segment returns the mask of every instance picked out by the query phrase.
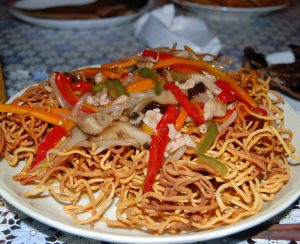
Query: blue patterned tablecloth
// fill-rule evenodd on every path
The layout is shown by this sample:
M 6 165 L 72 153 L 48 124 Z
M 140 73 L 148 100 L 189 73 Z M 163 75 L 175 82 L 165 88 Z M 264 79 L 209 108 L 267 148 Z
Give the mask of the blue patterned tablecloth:
M 7 6 L 4 1 L 0 0 L 0 61 L 3 67 L 8 96 L 10 97 L 23 88 L 41 80 L 46 79 L 49 72 L 56 71 L 66 71 L 88 65 L 114 61 L 123 56 L 141 51 L 145 46 L 134 38 L 132 23 L 111 27 L 86 30 L 73 30 L 49 29 L 29 24 L 14 18 L 9 14 Z M 244 46 L 252 46 L 257 50 L 266 54 L 288 50 L 288 44 L 300 44 L 300 4 L 296 3 L 291 7 L 269 15 L 245 20 L 239 19 L 235 21 L 222 21 L 214 19 L 205 19 L 209 28 L 217 34 L 224 46 L 220 53 L 225 57 L 231 57 L 233 61 L 233 67 L 240 67 L 242 60 Z M 95 241 L 71 235 L 44 225 L 26 216 L 11 206 L 0 195 L 0 243 L 97 243 Z M 271 222 L 300 223 L 300 204 L 297 200 L 296 203 L 283 213 L 270 220 Z M 205 243 L 248 243 L 246 234 L 242 234 L 225 239 L 211 241 Z M 270 243 L 280 242 L 275 240 L 261 240 L 253 239 L 249 242 Z M 283 243 L 291 243 L 288 241 L 279 241 Z

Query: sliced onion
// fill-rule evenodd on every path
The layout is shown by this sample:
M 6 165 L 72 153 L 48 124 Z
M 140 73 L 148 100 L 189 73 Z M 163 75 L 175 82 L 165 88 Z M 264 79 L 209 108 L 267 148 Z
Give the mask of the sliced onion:
M 183 146 L 181 147 L 173 153 L 169 155 L 167 159 L 170 160 L 176 161 L 180 159 L 183 156 L 186 149 L 186 146 Z
M 78 127 L 74 127 L 72 130 L 70 137 L 62 144 L 60 148 L 62 149 L 67 148 L 71 148 L 75 146 L 78 146 L 80 142 L 85 141 L 87 139 L 87 135 L 81 131 Z
M 106 149 L 110 147 L 117 146 L 135 146 L 139 145 L 139 144 L 136 139 L 126 139 L 120 140 L 109 139 L 105 140 L 101 140 L 92 142 L 86 140 L 81 142 L 79 146 L 88 147 L 90 148 L 93 145 L 97 146 L 96 150 L 92 151 L 91 154 L 94 155 L 98 154 Z
M 74 116 L 78 116 L 78 115 L 80 111 L 81 106 L 83 105 L 86 100 L 87 97 L 92 95 L 90 94 L 92 93 L 86 93 L 84 94 L 79 98 L 77 102 L 74 106 L 72 110 L 72 115 Z
M 219 130 L 222 130 L 226 128 L 232 124 L 235 120 L 237 117 L 237 112 L 235 111 L 233 111 L 228 119 L 225 121 L 220 125 L 218 127 Z
M 81 142 L 86 140 L 87 139 L 87 135 L 82 132 L 78 127 L 74 127 L 71 132 L 71 134 L 59 147 L 48 150 L 47 155 L 47 159 L 49 159 L 49 155 L 52 154 L 57 154 L 63 150 L 64 149 L 69 149 L 79 145 L 80 143 Z M 62 159 L 56 159 L 55 158 L 54 163 L 56 163 L 62 160 Z M 64 159 L 65 161 L 65 157 L 63 157 L 63 161 Z
M 56 113 L 61 117 L 62 117 L 66 119 L 74 122 L 78 122 L 79 120 L 79 118 L 78 117 L 74 117 L 74 116 L 61 112 Z
M 154 94 L 153 90 L 149 90 L 151 91 L 148 91 L 144 93 L 137 93 L 139 92 L 135 93 L 131 93 L 130 96 L 132 98 L 143 98 L 152 97 L 156 95 Z
M 49 81 L 54 94 L 55 94 L 55 96 L 59 103 L 61 107 L 71 109 L 72 107 L 66 100 L 62 95 L 57 86 L 55 82 L 55 73 L 52 73 L 50 76 Z
M 270 109 L 268 109 L 270 108 L 265 105 L 261 104 L 259 105 L 258 106 L 258 107 L 263 109 L 267 112 L 268 116 L 272 116 L 273 118 L 274 114 Z

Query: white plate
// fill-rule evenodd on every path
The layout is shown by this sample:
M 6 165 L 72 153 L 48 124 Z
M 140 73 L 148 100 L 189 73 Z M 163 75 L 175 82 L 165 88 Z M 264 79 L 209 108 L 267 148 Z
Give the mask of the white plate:
M 107 18 L 93 19 L 84 19 L 72 20 L 52 19 L 40 18 L 31 16 L 13 7 L 8 8 L 11 15 L 23 21 L 36 25 L 49 28 L 64 29 L 81 29 L 100 28 L 118 25 L 130 22 L 142 14 L 146 11 L 151 9 L 153 6 L 152 0 L 149 0 L 147 4 L 137 12 L 132 14 L 121 16 Z
M 189 10 L 200 15 L 200 16 L 209 17 L 215 19 L 235 19 L 241 17 L 239 20 L 247 19 L 247 18 L 256 16 L 264 15 L 268 14 L 272 12 L 281 10 L 289 6 L 289 4 L 285 4 L 273 6 L 261 7 L 250 7 L 246 8 L 242 7 L 229 7 L 217 6 L 206 4 L 201 4 L 192 2 L 177 0 L 170 0 L 175 3 L 182 5 Z
M 4 159 L 0 163 L 0 193 L 8 202 L 21 211 L 35 219 L 48 225 L 66 232 L 89 238 L 106 241 L 128 243 L 186 243 L 209 240 L 222 237 L 242 231 L 264 222 L 274 216 L 280 213 L 292 204 L 300 195 L 300 166 L 291 166 L 291 177 L 289 181 L 276 196 L 272 202 L 264 204 L 262 211 L 255 215 L 242 220 L 237 223 L 205 231 L 198 232 L 184 233 L 177 235 L 168 235 L 154 236 L 141 231 L 125 229 L 113 228 L 108 227 L 103 223 L 97 223 L 93 229 L 88 226 L 81 226 L 74 224 L 70 216 L 63 212 L 63 206 L 50 197 L 31 199 L 26 198 L 22 195 L 25 191 L 32 188 L 31 186 L 25 186 L 13 180 L 11 177 L 21 171 L 21 166 L 11 168 Z M 289 104 L 284 104 L 284 108 L 286 121 L 286 127 L 292 130 L 294 134 L 294 144 L 299 155 L 300 152 L 300 126 L 300 118 L 290 106 Z M 114 215 L 113 209 L 106 214 L 113 219 Z M 16 96 L 20 95 L 19 92 Z

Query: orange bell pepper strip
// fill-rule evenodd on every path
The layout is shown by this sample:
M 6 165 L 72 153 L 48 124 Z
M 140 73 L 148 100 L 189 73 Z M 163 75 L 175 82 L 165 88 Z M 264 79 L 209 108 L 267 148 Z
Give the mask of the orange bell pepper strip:
M 77 72 L 83 72 L 84 76 L 87 78 L 94 78 L 97 73 L 101 73 L 106 77 L 110 79 L 119 79 L 121 75 L 115 72 L 114 71 L 107 68 L 103 68 L 99 67 L 101 68 L 87 68 L 79 70 L 74 71 Z
M 177 119 L 174 126 L 177 131 L 179 131 L 183 126 L 187 117 L 187 113 L 188 114 L 184 108 L 182 107 L 180 107 L 180 111 Z
M 140 92 L 144 92 L 148 90 L 153 89 L 155 86 L 154 81 L 150 78 L 146 78 L 144 79 L 139 80 L 129 83 L 126 87 L 126 89 L 128 93 Z
M 52 113 L 41 110 L 37 108 L 27 106 L 23 106 L 8 104 L 0 104 L 0 112 L 10 113 L 21 114 L 28 114 L 38 119 L 42 120 L 51 124 L 60 126 L 69 131 L 74 125 L 74 123 L 73 122 L 59 116 Z
M 138 62 L 137 61 L 133 59 L 130 59 L 126 61 L 119 61 L 101 65 L 102 68 L 126 68 L 134 65 Z
M 217 123 L 222 123 L 229 119 L 229 118 L 234 110 L 227 110 L 226 114 L 222 117 L 215 117 L 214 116 L 213 121 Z
M 220 79 L 225 81 L 230 85 L 231 89 L 235 91 L 235 94 L 249 105 L 254 108 L 258 107 L 257 106 L 256 102 L 254 101 L 244 89 L 237 84 L 237 81 L 232 78 L 226 74 L 210 65 L 209 63 L 203 60 L 196 60 L 177 57 L 172 57 L 170 58 L 162 59 L 152 66 L 152 69 L 157 69 L 171 66 L 177 64 L 184 64 L 193 66 L 198 67 L 202 69 L 208 73 L 214 75 L 218 79 Z

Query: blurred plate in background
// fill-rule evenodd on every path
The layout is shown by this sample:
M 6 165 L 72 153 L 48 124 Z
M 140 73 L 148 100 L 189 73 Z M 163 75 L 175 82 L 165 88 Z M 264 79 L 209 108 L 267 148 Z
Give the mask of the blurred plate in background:
M 80 29 L 99 28 L 113 26 L 130 22 L 146 11 L 152 8 L 152 0 L 144 0 L 145 3 L 138 8 L 133 9 L 132 11 L 122 10 L 123 12 L 119 13 L 117 12 L 120 5 L 126 3 L 118 2 L 116 6 L 108 5 L 107 7 L 112 7 L 109 10 L 106 8 L 102 11 L 101 6 L 97 6 L 97 2 L 88 1 L 85 4 L 82 0 L 82 4 L 77 0 L 78 4 L 70 4 L 62 6 L 61 4 L 54 6 L 50 5 L 45 8 L 41 7 L 40 4 L 34 5 L 36 1 L 30 0 L 23 0 L 12 6 L 9 10 L 12 16 L 28 23 L 44 27 L 62 29 Z M 107 11 L 115 11 L 115 13 L 104 15 Z M 129 2 L 129 6 L 133 3 Z M 97 1 L 101 4 L 100 0 Z
M 209 17 L 215 19 L 236 19 L 241 17 L 243 19 L 251 17 L 255 17 L 264 15 L 287 8 L 290 4 L 284 4 L 272 6 L 260 7 L 228 7 L 213 5 L 196 3 L 187 1 L 179 0 L 170 0 L 174 3 L 194 13 L 204 17 Z

